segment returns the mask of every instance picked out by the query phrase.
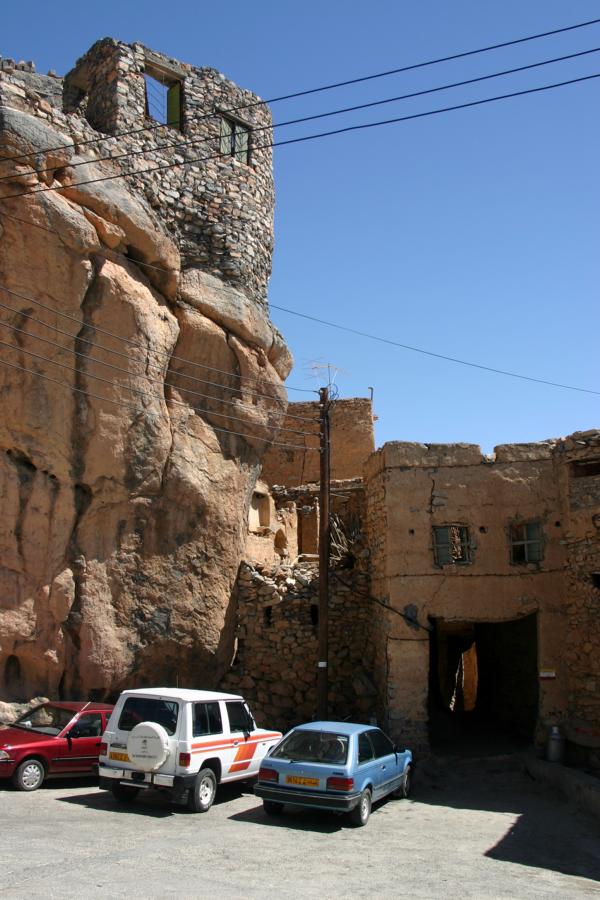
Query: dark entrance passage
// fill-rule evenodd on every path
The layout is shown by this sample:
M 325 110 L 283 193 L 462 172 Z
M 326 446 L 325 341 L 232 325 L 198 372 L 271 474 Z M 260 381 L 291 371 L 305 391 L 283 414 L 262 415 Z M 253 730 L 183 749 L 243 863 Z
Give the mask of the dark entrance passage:
M 538 707 L 537 638 L 537 613 L 520 619 L 499 623 L 452 622 L 441 619 L 431 619 L 429 690 L 429 737 L 432 748 L 440 752 L 474 755 L 483 755 L 513 752 L 529 745 L 533 740 Z

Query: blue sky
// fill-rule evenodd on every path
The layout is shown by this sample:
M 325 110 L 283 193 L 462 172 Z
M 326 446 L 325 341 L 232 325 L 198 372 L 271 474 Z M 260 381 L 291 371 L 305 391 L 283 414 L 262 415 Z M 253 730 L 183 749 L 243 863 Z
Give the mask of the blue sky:
M 598 216 L 600 205 L 600 79 L 544 93 L 276 150 L 276 250 L 269 297 L 272 303 L 436 352 L 553 381 L 599 390 L 598 359 L 600 262 Z M 182 0 L 175 6 L 156 2 L 61 3 L 55 12 L 35 0 L 26 9 L 14 4 L 3 10 L 0 55 L 34 60 L 41 73 L 53 68 L 63 75 L 95 40 L 108 34 L 128 42 L 136 40 L 195 65 L 211 65 L 265 98 L 396 67 L 600 17 L 598 2 L 541 0 L 468 0 L 355 4 L 338 0 L 204 4 Z M 342 397 L 367 395 L 373 386 L 378 444 L 391 440 L 479 442 L 487 452 L 501 442 L 538 440 L 600 425 L 600 397 L 528 383 L 433 359 L 349 335 L 273 309 L 272 317 L 287 339 L 297 361 L 289 385 L 318 388 L 321 363 L 332 363 Z M 578 31 L 272 106 L 275 121 L 402 94 L 600 46 L 600 24 Z M 436 95 L 277 132 L 281 138 L 421 111 L 600 72 L 600 53 Z

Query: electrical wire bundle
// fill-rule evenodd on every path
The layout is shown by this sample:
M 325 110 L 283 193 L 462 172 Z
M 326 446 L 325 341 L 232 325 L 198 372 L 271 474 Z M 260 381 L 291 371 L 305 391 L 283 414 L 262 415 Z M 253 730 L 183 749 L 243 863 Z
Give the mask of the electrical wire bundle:
M 252 128 L 254 150 L 303 143 L 332 136 L 398 124 L 509 99 L 548 91 L 600 78 L 600 72 L 577 77 L 461 103 L 444 106 L 371 122 L 365 122 L 281 140 L 272 140 L 271 131 L 344 114 L 353 113 L 459 88 L 568 61 L 590 57 L 600 51 L 600 46 L 547 59 L 421 90 L 404 93 L 366 103 L 356 104 L 327 111 L 281 121 L 271 125 Z M 250 435 L 239 427 L 224 427 L 227 422 L 242 422 L 247 425 L 247 418 L 234 415 L 235 411 L 256 409 L 255 405 L 247 407 L 237 399 L 228 400 L 205 391 L 210 388 L 231 391 L 230 387 L 219 380 L 219 376 L 225 376 L 229 379 L 242 379 L 237 373 L 224 371 L 189 360 L 171 357 L 175 361 L 191 368 L 200 368 L 208 372 L 209 376 L 202 378 L 178 371 L 174 375 L 178 380 L 177 385 L 142 373 L 149 387 L 147 391 L 129 387 L 124 388 L 138 397 L 133 407 L 139 411 L 139 402 L 155 399 L 176 405 L 191 406 L 199 413 L 223 419 L 223 427 L 212 426 L 216 431 L 256 439 L 257 435 Z M 272 98 L 266 101 L 257 101 L 217 113 L 197 117 L 197 121 L 240 111 L 265 104 L 273 104 L 387 77 L 485 53 L 600 24 L 600 19 L 594 19 L 561 28 L 454 54 L 356 78 L 346 80 Z M 6 185 L 6 192 L 0 193 L 0 215 L 55 234 L 53 229 L 24 219 L 16 214 L 14 201 L 27 196 L 54 191 L 61 191 L 69 188 L 122 178 L 133 178 L 171 168 L 183 168 L 216 159 L 227 157 L 229 153 L 214 152 L 181 160 L 150 165 L 141 171 L 121 171 L 96 178 L 79 180 L 66 185 L 58 184 L 44 185 L 10 192 L 7 182 L 17 183 L 21 173 L 0 173 L 0 190 Z M 309 319 L 319 323 L 381 341 L 412 351 L 508 376 L 514 377 L 562 388 L 596 394 L 600 392 L 552 382 L 482 365 L 417 348 L 341 325 L 312 317 L 284 307 L 272 304 L 273 308 Z M 284 436 L 291 435 L 290 440 L 278 441 L 279 431 L 265 443 L 291 450 L 313 450 L 318 452 L 318 427 L 316 413 L 314 417 L 288 416 L 284 425 L 280 430 Z M 9 362 L 4 351 L 24 353 L 31 358 L 73 372 L 78 370 L 45 356 L 42 352 L 34 353 L 0 339 L 0 345 L 3 349 L 0 364 L 9 368 L 17 369 L 59 384 L 69 389 L 109 402 L 122 402 L 90 393 L 28 367 Z M 81 165 L 106 161 L 121 163 L 138 157 L 172 148 L 182 150 L 208 143 L 203 139 L 167 141 L 162 146 L 135 150 L 73 162 L 69 167 L 75 171 Z M 29 313 L 24 313 L 10 305 L 0 303 L 0 307 L 6 312 L 18 314 L 23 325 L 22 318 L 53 331 L 55 336 L 59 334 L 81 344 L 88 343 L 97 351 L 129 359 L 128 352 L 112 350 L 105 346 L 83 339 L 79 335 L 47 324 Z M 244 386 L 243 393 L 247 396 L 257 398 L 264 403 L 274 403 L 281 409 L 286 404 L 277 394 L 281 387 L 279 383 L 261 379 L 244 378 L 244 382 L 249 382 L 261 389 L 249 390 Z M 26 296 L 0 284 L 0 289 L 5 299 L 14 298 L 32 303 L 56 316 L 70 320 L 80 328 L 86 324 L 53 307 L 46 305 L 38 299 Z M 167 127 L 170 123 L 154 122 L 143 127 L 77 142 L 77 147 L 101 144 L 113 139 L 148 131 L 158 131 Z M 123 373 L 131 377 L 132 373 L 116 363 L 94 357 L 77 349 L 75 356 L 84 358 L 104 368 L 109 376 L 111 371 Z M 2 321 L 0 327 L 16 334 L 25 334 L 46 345 L 68 349 L 50 338 L 45 338 L 6 322 Z M 95 327 L 96 332 L 128 345 L 140 346 L 122 336 Z M 317 425 L 315 431 L 308 431 L 293 427 L 289 419 L 300 419 Z M 17 162 L 31 157 L 31 153 L 0 157 L 0 163 Z M 164 388 L 176 389 L 179 394 L 194 398 L 185 404 L 168 395 Z M 54 170 L 50 167 L 29 170 L 21 175 L 30 179 L 32 174 L 43 175 Z M 38 154 L 53 152 L 62 149 L 74 149 L 74 143 L 50 148 L 38 148 Z M 107 384 L 114 384 L 114 379 L 85 372 L 85 376 Z M 219 412 L 205 405 L 207 400 L 210 405 L 216 403 L 235 408 L 231 411 Z M 182 378 L 194 385 L 201 385 L 202 389 L 181 387 L 178 381 Z M 158 266 L 133 260 L 134 264 L 158 270 L 171 271 Z M 296 390 L 313 394 L 317 392 L 287 385 L 287 390 Z M 203 407 L 197 406 L 196 396 L 206 402 Z M 163 367 L 149 363 L 150 368 L 162 371 Z M 256 135 L 266 131 L 264 142 Z M 310 441 L 299 442 L 298 437 L 310 438 Z M 159 386 L 162 393 L 155 393 L 154 386 Z M 239 396 L 240 391 L 235 389 Z

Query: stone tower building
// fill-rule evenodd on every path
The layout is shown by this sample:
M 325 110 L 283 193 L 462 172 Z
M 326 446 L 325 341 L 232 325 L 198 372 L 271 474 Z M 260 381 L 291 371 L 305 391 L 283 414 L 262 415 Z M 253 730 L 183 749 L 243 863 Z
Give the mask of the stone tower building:
M 64 79 L 64 112 L 83 116 L 96 131 L 119 136 L 119 153 L 139 154 L 120 162 L 136 174 L 134 181 L 177 239 L 184 268 L 196 266 L 243 288 L 255 300 L 265 305 L 273 245 L 274 186 L 272 174 L 271 113 L 255 94 L 238 87 L 213 68 L 194 68 L 137 44 L 127 45 L 107 37 L 93 45 Z M 152 129 L 149 112 L 157 116 L 156 125 L 167 125 Z

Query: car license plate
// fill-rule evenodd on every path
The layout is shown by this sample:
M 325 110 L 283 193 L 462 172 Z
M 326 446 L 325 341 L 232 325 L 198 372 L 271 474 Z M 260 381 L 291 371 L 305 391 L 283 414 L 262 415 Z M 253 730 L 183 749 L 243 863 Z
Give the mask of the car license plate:
M 288 775 L 286 778 L 286 783 L 288 784 L 306 786 L 315 787 L 319 786 L 319 778 L 310 778 Z
M 129 762 L 129 758 L 127 753 L 117 752 L 112 750 L 109 755 L 109 759 L 124 762 Z

